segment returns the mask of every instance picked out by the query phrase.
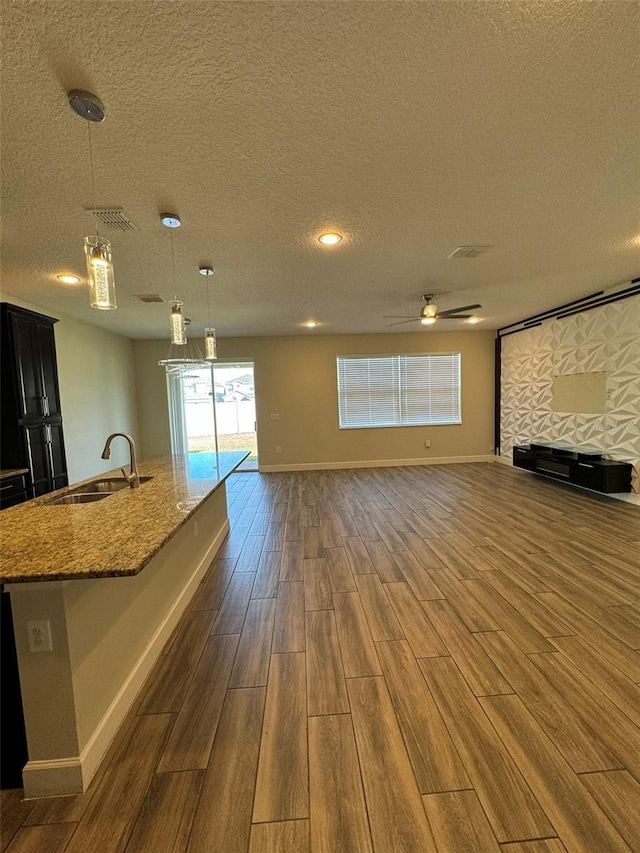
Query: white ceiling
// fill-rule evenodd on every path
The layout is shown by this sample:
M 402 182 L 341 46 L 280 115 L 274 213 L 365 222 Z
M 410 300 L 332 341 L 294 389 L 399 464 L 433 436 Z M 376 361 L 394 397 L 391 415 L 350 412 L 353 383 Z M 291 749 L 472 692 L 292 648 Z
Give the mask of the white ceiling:
M 640 4 L 631 0 L 475 0 L 428 2 L 254 2 L 3 0 L 2 147 L 2 283 L 4 299 L 14 296 L 133 338 L 166 336 L 168 306 L 138 303 L 135 293 L 173 294 L 169 231 L 159 224 L 160 211 L 178 212 L 184 225 L 174 235 L 178 292 L 197 331 L 207 322 L 206 280 L 197 273 L 201 262 L 216 268 L 211 287 L 213 321 L 221 336 L 310 334 L 299 325 L 312 316 L 322 324 L 313 334 L 420 330 L 419 324 L 388 327 L 383 315 L 419 313 L 422 293 L 433 292 L 441 310 L 479 301 L 485 328 L 493 328 L 640 275 Z M 113 313 L 90 309 L 85 284 L 69 288 L 54 281 L 58 271 L 84 272 L 82 240 L 93 228 L 87 209 L 93 205 L 87 123 L 72 113 L 65 94 L 72 88 L 89 89 L 105 102 L 107 120 L 91 127 L 98 207 L 121 206 L 139 230 L 112 236 L 119 308 Z M 492 245 L 491 251 L 475 260 L 448 260 L 455 247 L 470 244 Z M 314 238 L 331 228 L 346 234 L 339 247 L 324 250 Z M 429 328 L 464 328 L 459 320 Z

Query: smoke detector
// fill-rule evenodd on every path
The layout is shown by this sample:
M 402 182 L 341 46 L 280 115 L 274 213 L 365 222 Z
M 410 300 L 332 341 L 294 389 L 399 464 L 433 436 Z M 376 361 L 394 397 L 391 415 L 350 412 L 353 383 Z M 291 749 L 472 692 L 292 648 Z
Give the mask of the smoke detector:
M 83 90 L 73 89 L 68 94 L 69 103 L 73 111 L 80 117 L 91 122 L 102 122 L 105 117 L 105 110 L 104 106 L 98 97 L 91 93 Z
M 160 217 L 161 224 L 169 228 L 177 228 L 181 226 L 181 222 L 180 218 L 176 214 L 170 213 L 162 213 Z

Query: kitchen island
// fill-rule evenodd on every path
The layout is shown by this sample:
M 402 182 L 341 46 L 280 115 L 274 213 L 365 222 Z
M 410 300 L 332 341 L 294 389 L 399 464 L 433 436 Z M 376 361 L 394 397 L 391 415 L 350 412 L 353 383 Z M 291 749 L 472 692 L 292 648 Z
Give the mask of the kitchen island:
M 81 483 L 1 512 L 0 578 L 11 597 L 29 756 L 23 775 L 25 797 L 75 794 L 85 790 L 118 728 L 229 530 L 225 480 L 249 454 L 244 452 L 190 454 L 152 459 L 140 463 L 140 475 L 151 478 L 136 489 L 123 489 L 89 504 L 45 505 L 58 496 L 80 490 Z M 122 478 L 119 470 L 100 477 Z

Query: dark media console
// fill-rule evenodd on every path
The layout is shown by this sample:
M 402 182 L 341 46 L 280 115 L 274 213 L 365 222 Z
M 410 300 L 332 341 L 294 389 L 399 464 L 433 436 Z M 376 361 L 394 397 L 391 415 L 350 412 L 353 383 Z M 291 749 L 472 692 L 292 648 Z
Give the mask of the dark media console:
M 570 448 L 532 443 L 524 446 L 513 446 L 513 465 L 539 474 L 575 485 L 605 493 L 631 492 L 632 464 L 603 459 L 601 452 L 587 452 Z

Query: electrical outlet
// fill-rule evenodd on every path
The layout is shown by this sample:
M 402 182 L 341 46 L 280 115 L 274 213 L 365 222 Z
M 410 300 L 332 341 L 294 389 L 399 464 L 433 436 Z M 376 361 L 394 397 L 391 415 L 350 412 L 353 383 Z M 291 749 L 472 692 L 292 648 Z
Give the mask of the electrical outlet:
M 280 420 L 280 414 L 278 413 L 271 413 L 270 415 L 270 419 L 276 421 L 276 420 Z
M 43 652 L 52 651 L 51 625 L 49 620 L 35 620 L 27 622 L 27 628 L 29 647 L 30 652 Z
M 427 449 L 431 447 L 431 441 L 426 439 L 424 445 Z
M 276 446 L 276 453 L 281 453 L 282 450 L 281 446 Z

